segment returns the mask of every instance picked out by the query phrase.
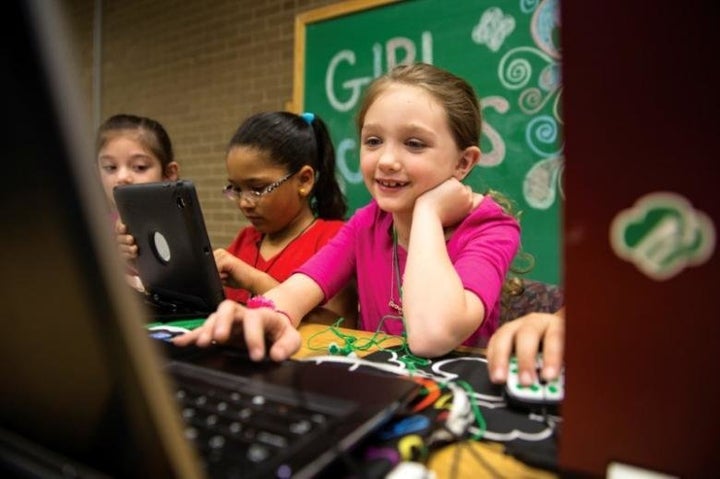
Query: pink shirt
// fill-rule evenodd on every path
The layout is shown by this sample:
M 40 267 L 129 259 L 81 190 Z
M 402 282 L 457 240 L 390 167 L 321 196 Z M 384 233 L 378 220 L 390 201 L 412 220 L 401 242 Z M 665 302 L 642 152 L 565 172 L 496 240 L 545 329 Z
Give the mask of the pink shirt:
M 403 330 L 402 320 L 396 319 L 382 320 L 384 316 L 396 314 L 388 305 L 391 295 L 391 280 L 394 276 L 392 254 L 392 215 L 381 210 L 373 200 L 353 215 L 333 239 L 296 271 L 313 278 L 323 291 L 326 298 L 332 298 L 354 275 L 357 280 L 360 308 L 360 328 L 369 331 L 382 330 L 390 334 L 399 335 Z M 488 339 L 498 326 L 501 287 L 519 245 L 520 229 L 516 220 L 506 213 L 492 198 L 485 196 L 479 205 L 460 224 L 447 242 L 448 254 L 466 289 L 477 295 L 486 307 L 486 317 L 480 327 L 462 344 L 479 345 L 481 338 Z M 405 268 L 407 252 L 398 245 L 398 255 L 401 278 Z M 397 302 L 397 277 L 392 298 Z

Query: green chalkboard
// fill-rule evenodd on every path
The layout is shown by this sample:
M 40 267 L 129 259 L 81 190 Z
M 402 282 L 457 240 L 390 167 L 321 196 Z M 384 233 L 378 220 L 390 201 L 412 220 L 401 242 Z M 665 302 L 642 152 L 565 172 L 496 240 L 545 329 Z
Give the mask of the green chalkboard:
M 522 213 L 521 218 L 523 249 L 534 256 L 537 264 L 527 277 L 552 283 L 561 283 L 561 230 L 563 154 L 558 0 L 413 0 L 396 2 L 379 0 L 343 2 L 299 15 L 296 20 L 295 81 L 292 108 L 298 111 L 312 111 L 327 121 L 337 149 L 339 172 L 352 210 L 370 201 L 359 171 L 357 132 L 353 123 L 361 93 L 371 80 L 399 63 L 423 61 L 445 68 L 469 81 L 475 88 L 481 101 L 484 124 L 480 145 L 483 155 L 480 163 L 468 178 L 468 183 L 481 193 L 492 187 L 508 196 Z

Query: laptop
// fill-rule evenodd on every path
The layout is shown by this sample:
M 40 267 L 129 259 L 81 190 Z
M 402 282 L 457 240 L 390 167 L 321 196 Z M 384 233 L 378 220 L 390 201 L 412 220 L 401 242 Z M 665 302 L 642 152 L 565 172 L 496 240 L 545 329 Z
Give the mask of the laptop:
M 104 200 L 92 157 L 92 132 L 83 116 L 82 104 L 74 81 L 61 9 L 55 1 L 19 0 L 5 4 L 3 32 L 14 32 L 12 41 L 1 45 L 7 68 L 0 82 L 4 108 L 13 121 L 2 129 L 4 151 L 1 217 L 3 230 L 0 252 L 3 345 L 0 349 L 0 477 L 313 477 L 381 424 L 415 395 L 418 387 L 408 379 L 356 373 L 339 368 L 289 361 L 282 363 L 248 363 L 241 350 L 200 352 L 182 361 L 167 358 L 146 333 L 147 311 L 124 282 L 122 262 L 106 224 Z M 191 421 L 213 423 L 203 407 L 211 402 L 220 417 L 222 407 L 236 400 L 262 423 L 252 432 L 260 446 L 224 457 L 212 454 L 222 442 Z M 273 428 L 283 411 L 301 415 L 304 408 L 312 412 L 309 425 L 288 414 L 286 422 L 295 424 L 295 440 L 285 442 Z M 270 465 L 252 465 L 270 451 Z M 181 401 L 195 396 L 195 412 Z M 273 416 L 262 413 L 274 407 Z
M 652 9 L 640 2 L 609 0 L 601 2 L 560 2 L 562 15 L 563 121 L 566 127 L 565 212 L 565 288 L 568 320 L 566 342 L 566 391 L 559 463 L 566 472 L 614 479 L 613 470 L 643 468 L 631 477 L 715 477 L 720 469 L 718 446 L 720 381 L 716 379 L 720 341 L 720 302 L 716 294 L 720 264 L 717 237 L 720 220 L 718 153 L 720 145 L 717 87 L 720 83 L 720 70 L 708 66 L 717 57 L 720 4 L 711 1 L 691 0 L 680 5 L 671 1 L 653 2 Z M 682 41 L 667 41 L 668 32 L 675 32 Z
M 205 225 L 203 215 L 194 184 L 186 179 L 180 181 L 124 185 L 114 188 L 114 196 L 120 216 L 138 245 L 137 270 L 146 293 L 143 299 L 151 308 L 153 319 L 163 322 L 188 318 L 203 318 L 213 312 L 225 297 Z

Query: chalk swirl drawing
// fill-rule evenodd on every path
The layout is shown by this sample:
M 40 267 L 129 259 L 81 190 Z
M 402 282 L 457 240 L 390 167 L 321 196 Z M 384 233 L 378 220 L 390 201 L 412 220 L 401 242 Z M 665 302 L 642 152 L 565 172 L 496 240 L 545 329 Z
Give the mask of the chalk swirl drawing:
M 498 64 L 498 77 L 501 84 L 507 90 L 520 92 L 516 103 L 521 112 L 530 118 L 525 127 L 525 140 L 530 151 L 540 159 L 533 164 L 525 174 L 522 187 L 524 199 L 531 208 L 541 210 L 551 208 L 558 196 L 563 197 L 564 193 L 561 185 L 564 160 L 560 128 L 563 123 L 561 113 L 562 86 L 560 64 L 560 48 L 553 34 L 560 26 L 558 0 L 520 0 L 521 13 L 532 14 L 530 25 L 531 38 L 534 44 L 512 48 L 503 55 Z M 491 126 L 483 130 L 494 146 L 480 166 L 495 166 L 503 161 L 505 153 L 505 140 Z M 501 111 L 494 103 L 486 103 L 502 113 L 508 111 L 510 106 Z
M 559 9 L 559 4 L 558 0 L 542 0 L 535 11 L 531 23 L 531 34 L 537 46 L 548 55 L 556 59 L 560 59 L 560 50 L 553 37 L 553 31 L 560 26 Z
M 505 90 L 518 92 L 517 107 L 529 119 L 525 127 L 525 141 L 532 154 L 540 158 L 527 171 L 523 179 L 522 190 L 525 201 L 533 209 L 544 210 L 550 208 L 555 202 L 558 196 L 563 197 L 562 178 L 564 159 L 560 128 L 563 123 L 561 115 L 562 82 L 560 64 L 560 49 L 554 34 L 560 25 L 558 0 L 520 0 L 520 11 L 524 14 L 532 14 L 529 28 L 533 44 L 513 48 L 504 53 L 498 64 L 498 79 Z M 498 52 L 505 41 L 515 29 L 516 20 L 496 6 L 484 10 L 471 33 L 472 41 L 479 45 L 484 45 L 493 52 Z M 504 160 L 507 150 L 504 136 L 488 122 L 484 122 L 482 134 L 491 143 L 491 150 L 483 154 L 477 166 L 492 167 L 501 164 Z M 491 96 L 481 100 L 481 109 L 491 108 L 501 114 L 507 113 L 511 108 L 510 100 L 501 96 Z
M 555 99 L 560 88 L 560 75 L 554 59 L 538 48 L 526 46 L 522 46 L 513 49 L 506 53 L 500 61 L 498 68 L 499 79 L 503 87 L 509 90 L 524 90 L 520 93 L 519 104 L 522 112 L 529 115 L 537 113 L 550 101 Z M 531 61 L 532 57 L 547 64 L 537 75 L 537 85 L 528 86 L 534 77 L 534 69 Z
M 534 153 L 544 158 L 534 164 L 527 173 L 523 182 L 523 195 L 530 206 L 540 210 L 549 208 L 554 202 L 556 198 L 556 190 L 553 185 L 560 185 L 559 178 L 563 169 L 562 146 L 557 147 L 558 129 L 556 120 L 548 115 L 537 116 L 530 121 L 526 130 L 526 142 Z
M 536 9 L 539 2 L 539 0 L 520 0 L 520 8 L 522 13 L 526 13 L 527 14 L 532 12 Z
M 545 157 L 559 154 L 562 150 L 562 146 L 557 147 L 557 142 L 559 134 L 557 123 L 554 118 L 548 115 L 542 115 L 534 118 L 529 122 L 526 128 L 526 141 L 531 150 L 537 155 Z

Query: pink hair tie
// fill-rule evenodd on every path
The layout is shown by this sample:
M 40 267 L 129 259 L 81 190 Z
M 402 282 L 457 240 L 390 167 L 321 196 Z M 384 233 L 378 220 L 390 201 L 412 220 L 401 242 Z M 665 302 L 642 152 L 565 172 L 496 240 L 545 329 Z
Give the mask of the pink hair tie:
M 277 308 L 273 300 L 260 295 L 258 296 L 254 296 L 249 299 L 246 304 L 246 307 L 250 309 L 268 308 L 286 317 L 292 325 L 293 324 L 289 314 Z

